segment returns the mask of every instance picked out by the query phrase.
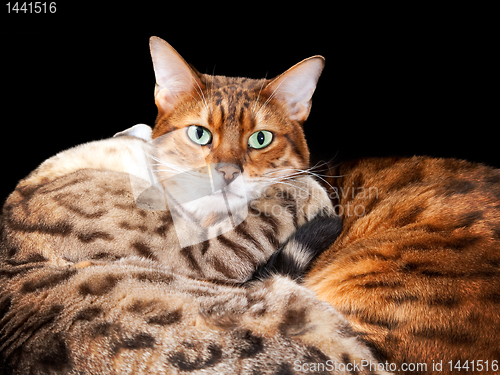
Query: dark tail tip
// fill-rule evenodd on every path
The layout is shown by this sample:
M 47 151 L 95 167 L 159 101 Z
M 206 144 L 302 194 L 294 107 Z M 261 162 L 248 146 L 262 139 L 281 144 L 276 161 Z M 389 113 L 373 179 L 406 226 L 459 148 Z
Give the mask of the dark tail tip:
M 319 255 L 333 244 L 342 230 L 342 221 L 340 217 L 336 216 L 327 216 L 319 215 L 302 226 L 269 258 L 267 262 L 259 265 L 249 281 L 262 280 L 276 274 L 288 276 L 295 280 L 300 281 L 309 269 L 312 263 Z

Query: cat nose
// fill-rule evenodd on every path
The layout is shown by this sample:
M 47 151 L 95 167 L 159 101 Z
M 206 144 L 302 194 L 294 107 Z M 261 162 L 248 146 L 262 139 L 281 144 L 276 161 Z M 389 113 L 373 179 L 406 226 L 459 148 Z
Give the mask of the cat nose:
M 233 181 L 241 174 L 241 170 L 234 165 L 230 164 L 223 163 L 219 163 L 215 169 L 220 173 L 223 175 L 226 184 L 230 184 Z

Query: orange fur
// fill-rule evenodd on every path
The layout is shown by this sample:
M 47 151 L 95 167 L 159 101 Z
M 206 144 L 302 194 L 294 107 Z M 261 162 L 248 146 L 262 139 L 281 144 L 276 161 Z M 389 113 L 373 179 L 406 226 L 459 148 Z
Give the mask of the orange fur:
M 203 155 L 205 160 L 192 160 L 199 147 L 195 145 L 185 136 L 175 136 L 174 143 L 168 144 L 164 141 L 160 141 L 159 146 L 169 150 L 175 150 L 190 168 L 197 168 L 209 164 L 228 163 L 236 165 L 247 179 L 262 179 L 268 173 L 272 173 L 273 177 L 288 175 L 308 166 L 309 160 L 309 152 L 301 125 L 307 119 L 311 106 L 311 99 L 324 64 L 324 59 L 320 56 L 314 56 L 297 64 L 279 76 L 271 80 L 226 77 L 201 74 L 186 62 L 167 42 L 152 36 L 150 44 L 156 78 L 155 101 L 158 108 L 158 114 L 153 132 L 153 139 L 193 125 L 201 126 L 211 132 L 213 139 L 209 144 L 203 146 Z M 267 131 L 273 133 L 273 140 L 267 147 L 260 149 L 251 148 L 248 144 L 250 135 L 259 131 Z
M 330 194 L 339 213 L 343 214 L 344 228 L 338 239 L 317 261 L 304 282 L 320 298 L 330 303 L 347 317 L 356 329 L 378 352 L 381 360 L 397 364 L 399 369 L 403 363 L 427 363 L 427 373 L 449 374 L 449 362 L 487 360 L 500 360 L 500 219 L 500 171 L 482 165 L 451 159 L 435 159 L 424 157 L 405 158 L 369 159 L 342 164 L 330 171 Z M 432 371 L 433 361 L 444 363 L 442 371 Z
M 165 115 L 160 110 L 153 132 L 153 139 L 169 132 L 192 125 L 201 125 L 210 130 L 215 136 L 212 144 L 206 148 L 205 159 L 207 163 L 229 163 L 241 166 L 248 172 L 250 177 L 259 177 L 263 170 L 279 168 L 305 168 L 309 162 L 309 153 L 301 125 L 296 121 L 290 121 L 283 106 L 272 100 L 265 104 L 270 95 L 262 92 L 262 88 L 267 81 L 238 78 L 200 75 L 203 91 L 183 95 L 174 111 Z M 271 131 L 275 135 L 272 145 L 262 150 L 248 150 L 247 141 L 251 134 L 261 129 Z M 189 140 L 183 139 L 178 148 L 187 155 L 192 153 Z
M 482 360 L 500 360 L 500 348 L 497 338 L 500 332 L 500 252 L 500 210 L 500 173 L 492 168 L 457 160 L 416 157 L 403 158 L 371 159 L 345 163 L 331 170 L 330 194 L 344 222 L 341 236 L 316 262 L 305 282 L 317 295 L 345 314 L 361 336 L 376 349 L 381 359 L 397 365 L 425 363 L 428 373 L 432 372 L 433 361 Z M 247 177 L 257 179 L 271 172 L 275 176 L 308 168 L 309 154 L 301 125 L 307 118 L 313 89 L 298 78 L 303 73 L 315 84 L 322 67 L 322 58 L 314 57 L 303 61 L 273 80 L 255 80 L 204 75 L 195 71 L 166 43 L 152 39 L 152 51 L 157 77 L 156 101 L 159 111 L 153 136 L 157 138 L 174 130 L 197 124 L 209 129 L 214 136 L 213 143 L 204 147 L 204 162 L 237 164 Z M 261 150 L 252 150 L 247 147 L 247 139 L 255 130 L 270 130 L 277 136 L 270 146 Z M 193 152 L 185 138 L 177 138 L 175 146 L 187 161 Z M 186 67 L 182 71 L 162 73 L 162 60 L 173 61 Z M 445 364 L 439 374 L 449 370 Z

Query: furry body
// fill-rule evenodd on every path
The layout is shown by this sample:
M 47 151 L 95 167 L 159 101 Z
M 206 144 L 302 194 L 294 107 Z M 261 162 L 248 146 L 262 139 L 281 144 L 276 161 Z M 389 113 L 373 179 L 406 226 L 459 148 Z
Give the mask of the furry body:
M 321 211 L 332 212 L 327 194 L 316 181 L 306 177 L 297 179 L 294 185 L 271 186 L 265 191 L 261 199 L 252 202 L 248 216 L 236 229 L 194 245 L 181 248 L 169 210 L 150 210 L 138 207 L 131 190 L 131 181 L 148 186 L 146 182 L 128 174 L 122 161 L 134 158 L 143 147 L 149 147 L 145 141 L 132 137 L 120 137 L 82 145 L 59 154 L 45 162 L 27 178 L 21 181 L 6 203 L 4 209 L 4 243 L 13 261 L 22 263 L 34 256 L 34 248 L 40 257 L 55 265 L 65 265 L 86 260 L 116 260 L 126 256 L 135 255 L 159 261 L 180 273 L 202 279 L 242 282 L 246 280 L 258 264 L 262 263 L 301 225 Z M 186 222 L 183 227 L 193 227 L 193 223 Z
M 318 301 L 311 292 L 288 279 L 277 276 L 248 288 L 226 286 L 192 279 L 166 271 L 155 262 L 131 257 L 114 262 L 105 262 L 82 268 L 77 266 L 55 267 L 36 261 L 14 266 L 2 263 L 0 271 L 2 285 L 0 304 L 2 308 L 0 356 L 3 374 L 143 374 L 208 373 L 212 374 L 293 373 L 294 363 L 356 363 L 373 358 L 364 344 L 351 334 L 345 319 L 325 303 Z
M 242 373 L 295 373 L 294 364 L 336 363 L 354 366 L 367 359 L 375 361 L 367 347 L 352 334 L 345 319 L 327 304 L 316 299 L 313 293 L 286 277 L 272 276 L 244 287 L 229 282 L 247 280 L 259 262 L 264 262 L 295 229 L 318 213 L 333 215 L 332 207 L 324 190 L 309 177 L 297 178 L 297 186 L 308 187 L 308 195 L 294 196 L 290 185 L 268 187 L 272 191 L 252 203 L 252 210 L 261 210 L 259 215 L 251 215 L 234 230 L 190 249 L 190 253 L 178 245 L 168 212 L 139 208 L 130 190 L 130 178 L 119 161 L 123 154 L 134 155 L 135 148 L 144 146 L 145 141 L 127 136 L 83 145 L 59 154 L 47 161 L 18 185 L 5 204 L 2 219 L 2 239 L 0 255 L 0 350 L 1 368 L 4 374 L 103 374 Z M 278 217 L 268 207 L 283 207 Z
M 346 366 L 362 360 L 377 363 L 368 346 L 382 363 L 394 364 L 397 373 L 407 364 L 424 364 L 419 373 L 451 373 L 448 362 L 481 361 L 488 361 L 491 371 L 500 359 L 499 335 L 500 257 L 500 172 L 492 168 L 457 160 L 420 157 L 361 160 L 332 167 L 326 184 L 338 217 L 323 189 L 303 175 L 309 172 L 309 152 L 302 127 L 311 109 L 311 98 L 323 66 L 322 56 L 308 58 L 274 79 L 257 80 L 199 74 L 166 42 L 152 37 L 151 48 L 156 79 L 155 100 L 159 111 L 152 137 L 157 153 L 151 152 L 157 162 L 154 171 L 169 201 L 178 204 L 178 217 L 187 234 L 183 237 L 173 233 L 172 214 L 156 208 L 163 204 L 153 189 L 138 199 L 133 189 L 142 189 L 141 179 L 133 178 L 115 156 L 134 144 L 145 148 L 143 141 L 130 137 L 83 146 L 52 158 L 19 184 L 4 206 L 0 271 L 3 288 L 0 294 L 0 357 L 6 373 L 82 373 L 289 373 L 305 371 L 298 363 L 332 362 Z M 241 196 L 248 197 L 250 215 L 234 231 L 222 233 L 220 221 L 224 207 L 243 207 Z M 225 193 L 202 194 L 206 180 Z M 203 241 L 189 231 L 194 226 L 210 239 Z M 308 289 L 274 272 L 302 279 Z M 150 137 L 150 131 L 133 130 L 135 137 Z M 253 276 L 257 280 L 244 287 L 236 286 Z M 184 191 L 200 199 L 184 202 Z M 189 184 L 174 177 L 180 173 L 189 176 Z M 180 240 L 194 240 L 196 245 L 182 246 Z M 376 366 L 352 371 L 356 373 L 380 369 Z M 245 179 L 243 190 L 237 190 L 239 178 Z M 433 363 L 443 361 L 443 368 L 434 368 Z M 311 266 L 309 261 L 326 249 Z M 283 207 L 278 215 L 272 207 Z
M 380 360 L 396 364 L 399 369 L 403 363 L 425 363 L 427 370 L 421 372 L 441 374 L 451 373 L 448 362 L 487 361 L 491 364 L 500 362 L 500 307 L 499 303 L 500 287 L 500 170 L 460 160 L 414 157 L 359 160 L 339 165 L 329 171 L 330 194 L 338 211 L 343 217 L 343 230 L 335 243 L 318 259 L 305 279 L 305 285 L 345 315 L 359 333 L 376 348 Z M 443 371 L 433 370 L 432 364 L 443 359 Z

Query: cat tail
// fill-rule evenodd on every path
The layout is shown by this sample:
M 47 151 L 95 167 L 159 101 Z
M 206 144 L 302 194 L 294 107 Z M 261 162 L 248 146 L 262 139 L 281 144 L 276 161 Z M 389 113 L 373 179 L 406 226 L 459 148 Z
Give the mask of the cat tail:
M 340 217 L 336 216 L 328 216 L 320 214 L 300 227 L 266 262 L 259 265 L 249 281 L 263 280 L 274 275 L 280 275 L 287 276 L 299 282 L 310 268 L 313 260 L 332 245 L 342 230 L 342 221 Z

